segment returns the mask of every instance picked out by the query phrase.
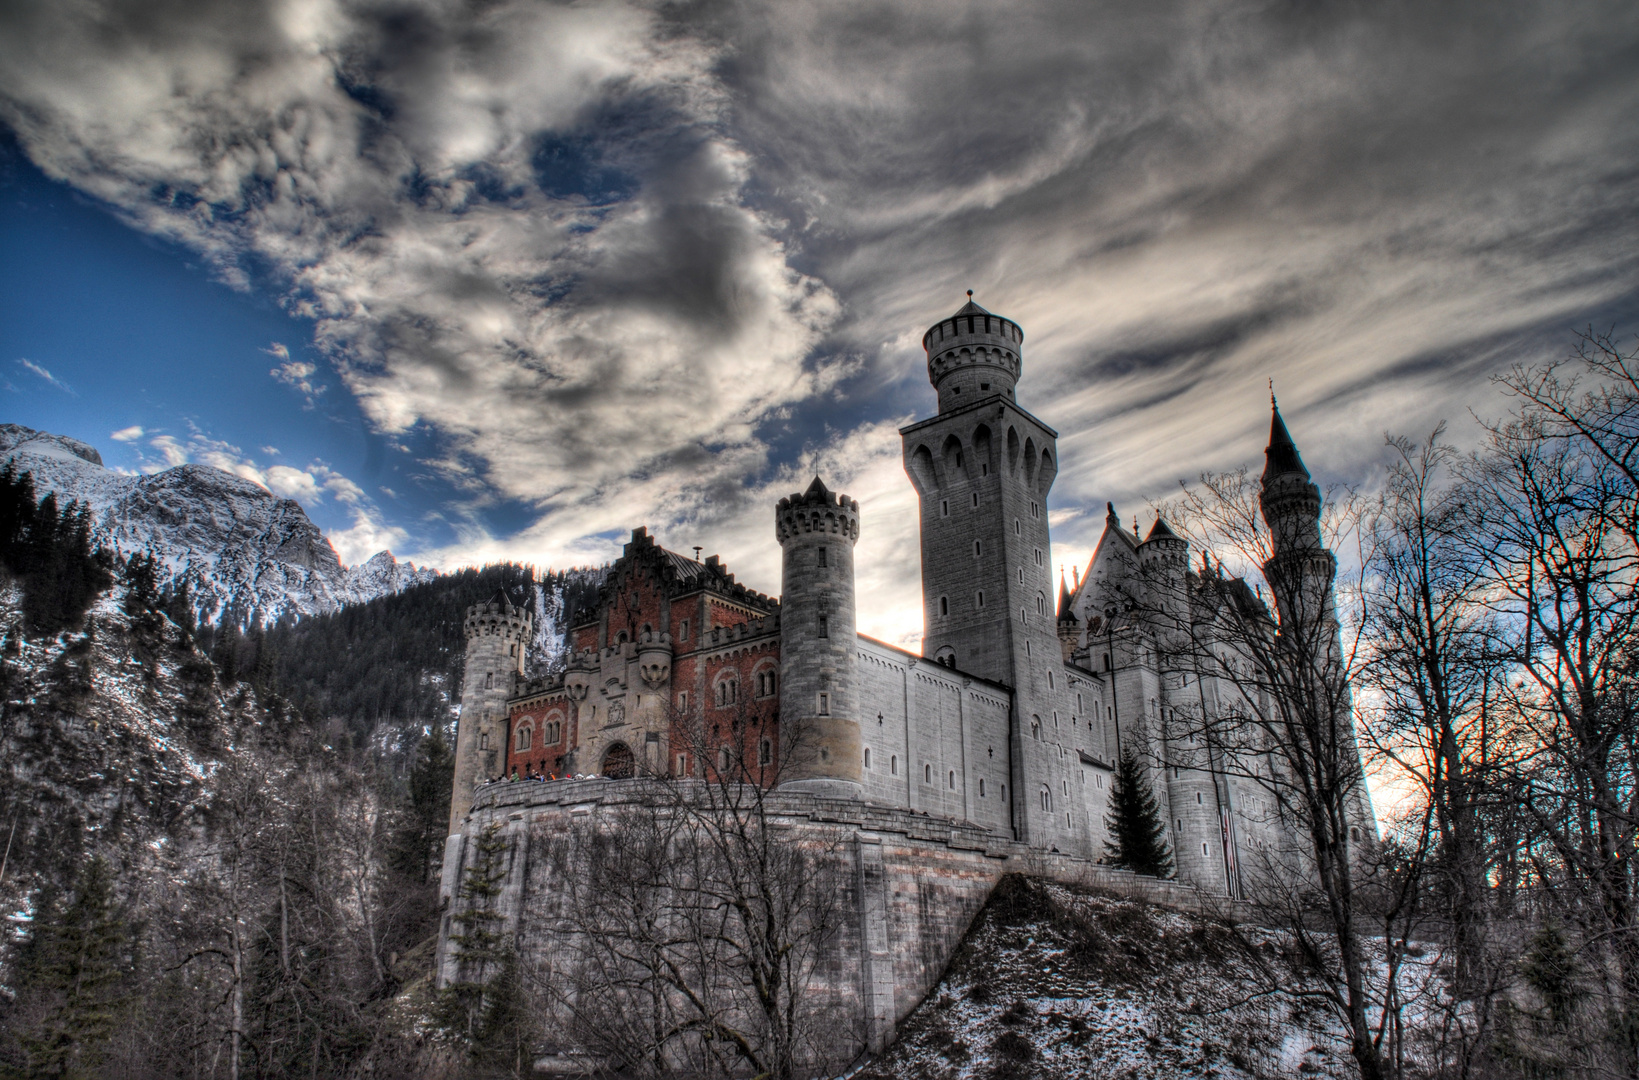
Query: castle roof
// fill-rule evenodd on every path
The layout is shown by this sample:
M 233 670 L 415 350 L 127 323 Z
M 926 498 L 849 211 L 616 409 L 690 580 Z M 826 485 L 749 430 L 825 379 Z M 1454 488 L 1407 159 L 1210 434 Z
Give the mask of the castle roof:
M 1266 482 L 1278 476 L 1294 474 L 1300 475 L 1306 480 L 1310 478 L 1310 473 L 1306 468 L 1276 404 L 1272 398 L 1272 415 L 1270 437 L 1266 453 L 1266 466 L 1261 478 Z
M 1161 539 L 1178 539 L 1177 535 L 1166 523 L 1158 513 L 1154 524 L 1146 537 L 1145 542 Z

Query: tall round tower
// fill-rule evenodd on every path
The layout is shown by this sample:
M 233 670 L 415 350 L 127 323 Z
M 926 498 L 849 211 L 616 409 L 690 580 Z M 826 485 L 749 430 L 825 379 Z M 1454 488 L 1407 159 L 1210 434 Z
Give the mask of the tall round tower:
M 992 314 L 973 302 L 969 291 L 969 301 L 954 314 L 931 327 L 924 336 L 923 343 L 928 359 L 928 375 L 938 394 L 938 411 L 943 413 L 997 394 L 1015 401 L 1015 388 L 1022 370 L 1022 331 L 1014 321 Z
M 507 728 L 506 703 L 514 688 L 515 677 L 521 675 L 532 628 L 531 614 L 526 608 L 513 605 L 501 589 L 489 601 L 468 608 L 465 619 L 466 653 L 460 717 L 457 732 L 449 834 L 455 835 L 470 809 L 474 791 L 485 779 L 498 775 L 505 764 Z
M 845 495 L 833 495 L 817 476 L 806 492 L 781 499 L 777 507 L 776 530 L 783 554 L 781 613 L 781 787 L 852 799 L 862 798 L 861 768 L 862 740 L 858 721 L 855 676 L 856 625 L 855 614 L 854 550 L 859 534 L 859 504 Z

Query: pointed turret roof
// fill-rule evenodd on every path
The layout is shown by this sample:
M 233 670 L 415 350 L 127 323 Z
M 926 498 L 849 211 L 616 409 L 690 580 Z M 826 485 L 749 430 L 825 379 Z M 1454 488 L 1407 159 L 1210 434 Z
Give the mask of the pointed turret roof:
M 1266 482 L 1278 476 L 1294 474 L 1301 475 L 1305 480 L 1310 479 L 1310 474 L 1304 464 L 1272 395 L 1272 416 L 1270 438 L 1266 453 L 1266 467 L 1261 478 Z
M 829 500 L 830 494 L 829 490 L 824 484 L 820 476 L 816 475 L 814 479 L 804 494 L 804 499 L 811 499 L 817 496 Z
M 1177 535 L 1158 514 L 1154 523 L 1146 538 L 1146 543 L 1157 539 L 1178 539 Z
M 979 305 L 970 298 L 963 306 L 954 313 L 955 316 L 962 316 L 972 314 L 982 314 L 986 315 L 991 314 L 988 310 Z
M 1060 591 L 1057 616 L 1059 621 L 1077 621 L 1073 609 L 1073 602 L 1071 593 L 1065 582 L 1061 571 Z
M 506 610 L 515 606 L 511 602 L 504 589 L 498 589 L 496 593 L 491 597 L 488 603 L 502 605 L 502 610 Z

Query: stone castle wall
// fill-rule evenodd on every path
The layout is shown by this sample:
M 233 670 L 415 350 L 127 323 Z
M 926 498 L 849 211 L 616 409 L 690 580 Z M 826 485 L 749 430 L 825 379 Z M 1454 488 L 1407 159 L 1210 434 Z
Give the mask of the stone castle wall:
M 896 1027 L 936 984 L 969 926 L 1004 873 L 1023 872 L 1199 912 L 1223 912 L 1228 901 L 1205 896 L 1190 886 L 1144 878 L 1075 857 L 1025 847 L 972 824 L 905 809 L 775 791 L 767 797 L 774 827 L 790 831 L 790 841 L 830 853 L 843 911 L 842 924 L 809 985 L 809 1002 L 830 1017 L 826 1067 L 841 1068 L 865 1050 L 880 1050 L 892 1039 Z M 508 842 L 506 882 L 497 907 L 506 917 L 504 932 L 535 970 L 562 970 L 571 960 L 562 930 L 575 862 L 563 843 L 580 826 L 659 804 L 653 780 L 602 780 L 499 783 L 478 790 L 464 833 L 447 850 L 443 877 L 446 905 L 439 946 L 441 986 L 458 975 L 448 938 L 462 902 L 450 883 L 460 882 L 473 856 L 474 839 L 492 823 L 499 823 Z M 547 1016 L 547 1027 L 565 1026 L 562 1017 Z

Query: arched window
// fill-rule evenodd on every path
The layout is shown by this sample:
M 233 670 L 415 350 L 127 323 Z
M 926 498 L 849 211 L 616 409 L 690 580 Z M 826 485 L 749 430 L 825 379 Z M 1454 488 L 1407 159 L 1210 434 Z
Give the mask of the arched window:
M 758 669 L 755 677 L 756 697 L 761 698 L 771 697 L 777 693 L 777 673 L 775 668 L 771 665 Z
M 925 764 L 924 769 L 924 784 L 931 784 L 932 780 L 931 764 Z
M 1036 600 L 1036 604 L 1038 615 L 1044 616 L 1046 603 L 1044 595 L 1038 593 Z
M 897 776 L 897 755 L 891 755 L 890 762 L 890 774 L 896 776 Z
M 948 615 L 948 597 L 942 595 L 939 599 L 939 615 L 944 616 Z
M 737 677 L 732 672 L 718 679 L 715 688 L 715 702 L 718 707 L 724 707 L 735 704 L 737 700 Z
M 979 540 L 973 540 L 973 554 L 977 557 L 982 556 L 982 542 Z
M 773 765 L 773 760 L 772 743 L 770 739 L 765 738 L 759 741 L 758 754 L 758 764 L 762 767 L 767 767 Z
M 978 784 L 978 793 L 980 797 L 985 797 L 986 793 L 985 788 L 985 782 L 984 778 L 980 778 Z
M 863 750 L 863 766 L 866 770 L 871 768 L 871 751 L 869 747 L 865 747 Z
M 1040 795 L 1041 809 L 1046 812 L 1051 812 L 1052 808 L 1052 797 L 1050 789 L 1047 785 L 1043 784 L 1040 790 Z
M 1035 740 L 1040 741 L 1041 737 L 1041 720 L 1038 714 L 1032 716 L 1031 732 L 1032 736 Z
M 955 790 L 955 774 L 953 770 L 950 770 L 948 777 L 948 786 L 950 790 Z
M 524 724 L 517 729 L 515 737 L 515 751 L 526 751 L 531 749 L 533 733 L 532 725 Z

